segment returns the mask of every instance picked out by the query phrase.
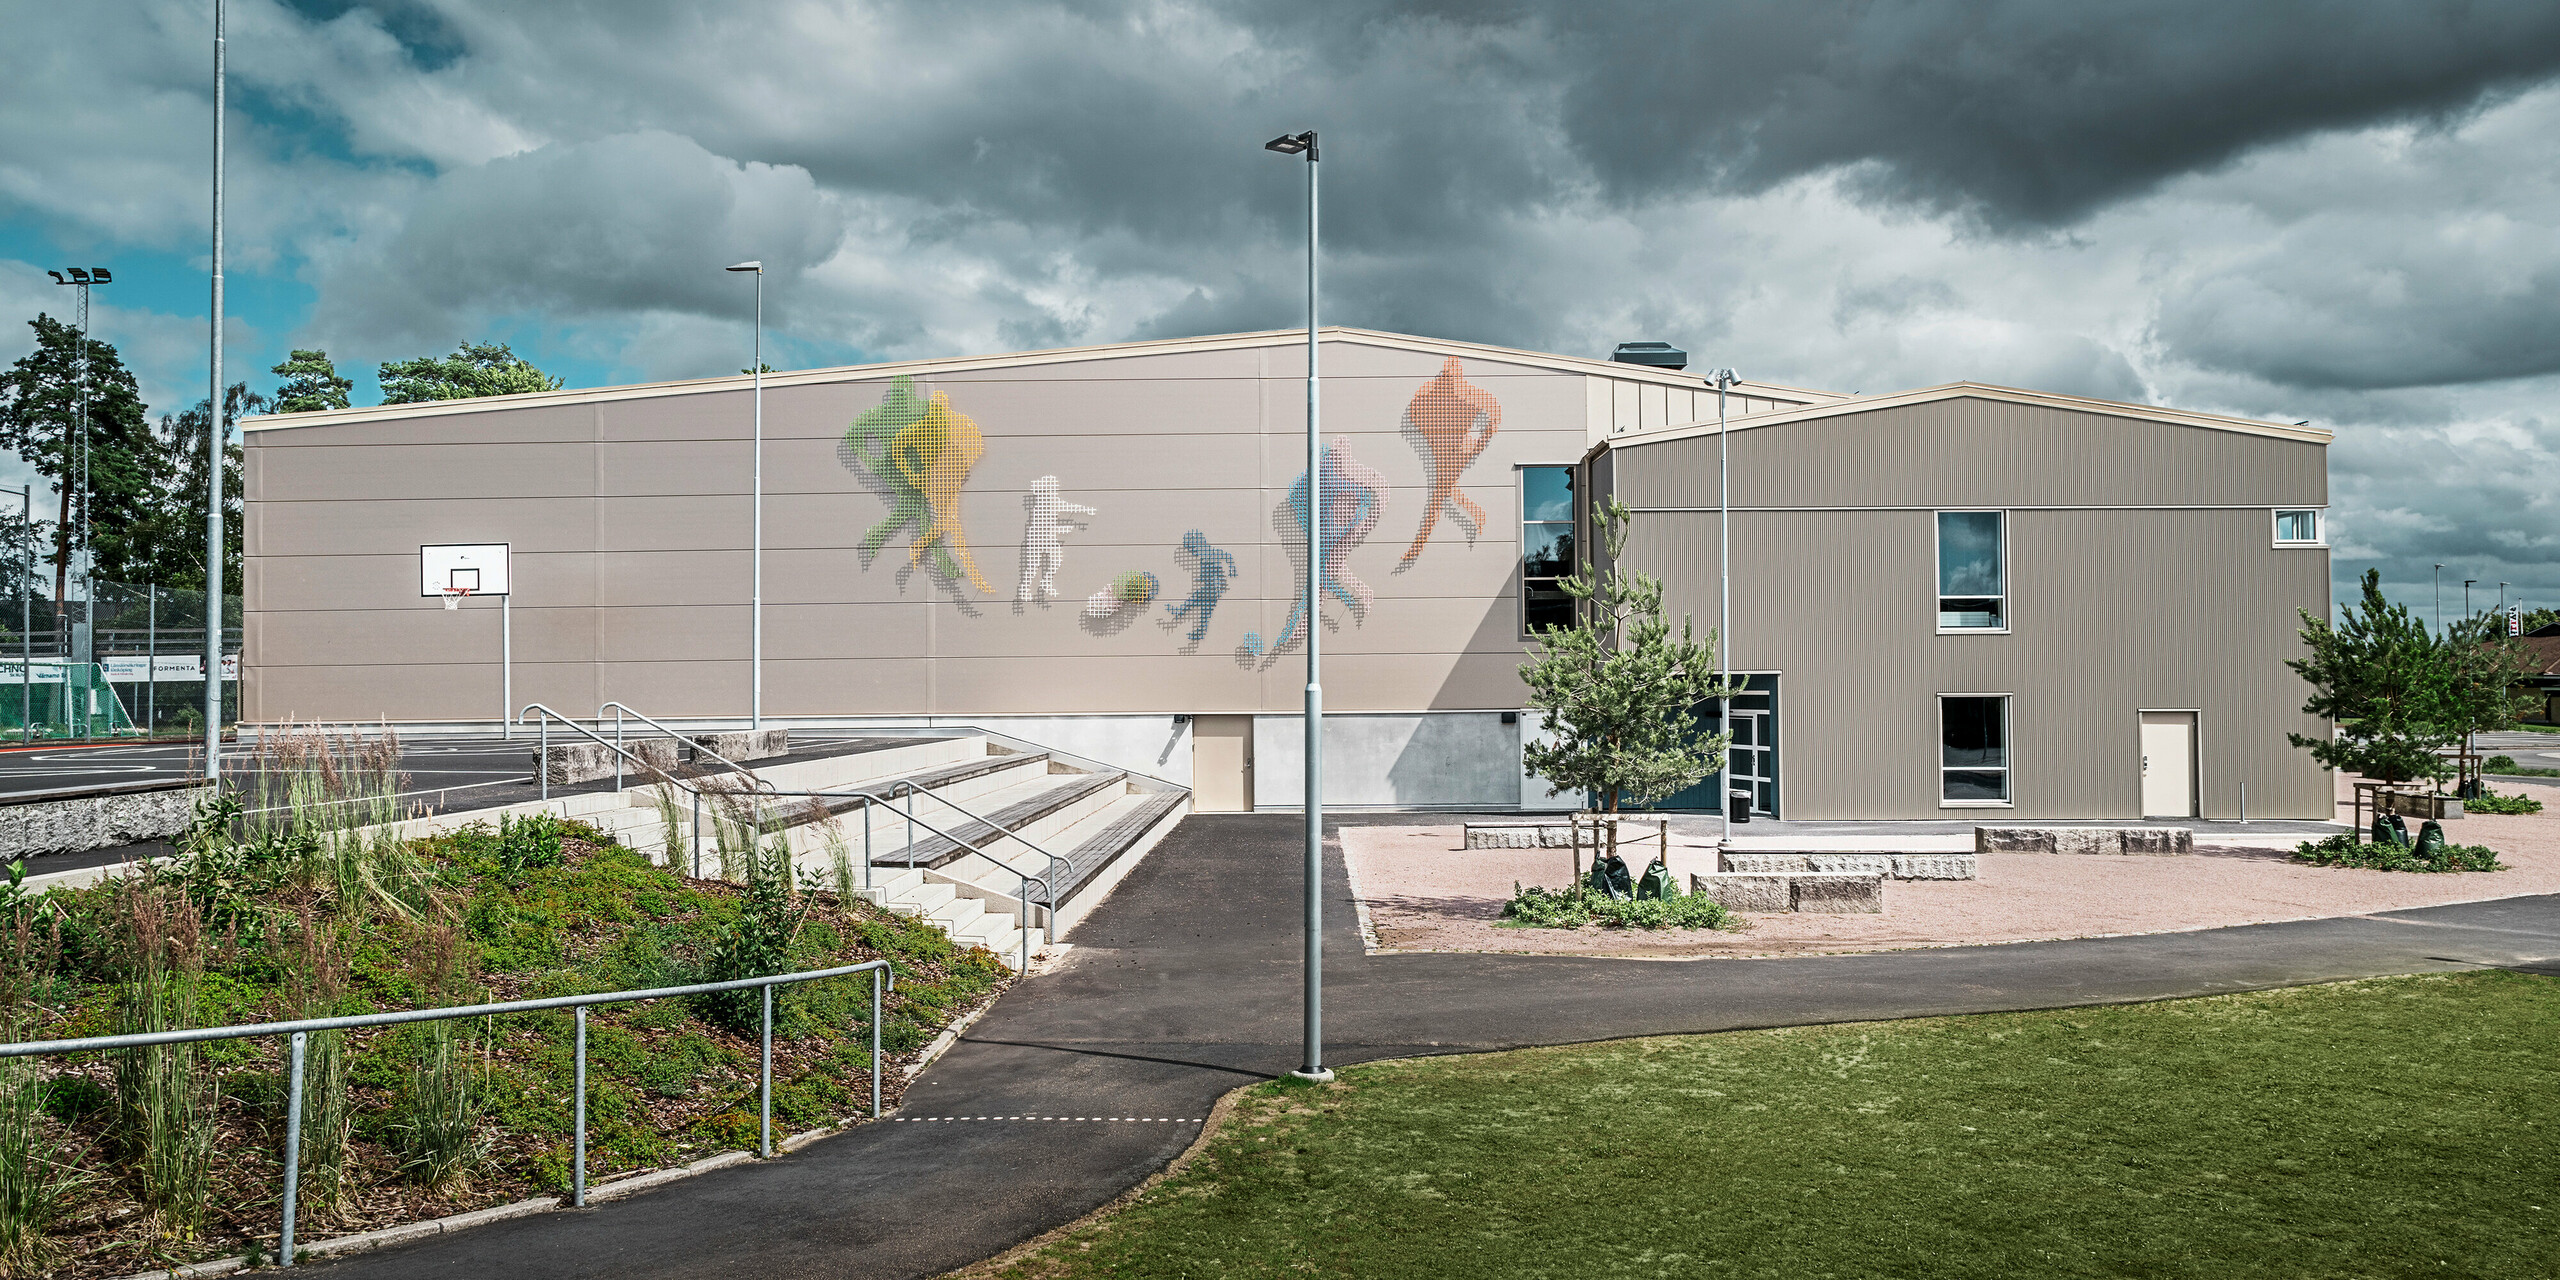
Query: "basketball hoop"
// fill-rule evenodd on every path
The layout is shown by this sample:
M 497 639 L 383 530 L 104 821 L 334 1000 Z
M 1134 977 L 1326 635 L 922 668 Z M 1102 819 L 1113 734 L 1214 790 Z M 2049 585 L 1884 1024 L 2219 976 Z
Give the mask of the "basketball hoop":
M 442 590 L 444 609 L 448 611 L 458 610 L 461 601 L 473 593 L 470 587 L 449 587 Z

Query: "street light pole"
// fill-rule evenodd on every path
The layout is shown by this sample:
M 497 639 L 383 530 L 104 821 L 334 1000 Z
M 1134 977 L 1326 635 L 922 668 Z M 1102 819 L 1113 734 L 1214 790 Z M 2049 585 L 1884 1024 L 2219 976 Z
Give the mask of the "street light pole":
M 1730 545 L 1729 450 L 1727 442 L 1727 391 L 1738 377 L 1730 367 L 1715 370 L 1709 375 L 1717 385 L 1719 410 L 1720 594 L 1717 645 L 1720 666 L 1719 685 L 1729 688 L 1720 708 L 1721 730 L 1730 734 L 1733 721 L 1730 691 L 1732 630 L 1730 599 Z M 1723 767 L 1719 771 L 1723 794 L 1719 796 L 1720 843 L 1729 843 L 1731 836 L 1732 793 L 1731 754 L 1728 746 Z
M 223 241 L 225 145 L 225 0 L 214 0 L 214 128 L 212 209 L 211 294 L 211 379 L 208 432 L 208 493 L 206 591 L 205 724 L 204 776 L 217 782 L 220 776 L 219 750 L 221 737 L 224 560 L 223 507 L 224 418 L 223 413 L 223 334 L 224 310 Z
M 2472 618 L 2471 599 L 2471 589 L 2477 580 L 2466 579 L 2463 584 L 2464 590 L 2464 602 L 2463 619 L 2467 622 Z
M 726 267 L 729 272 L 753 272 L 756 280 L 756 303 L 752 369 L 753 388 L 751 604 L 751 703 L 750 728 L 760 730 L 763 688 L 761 665 L 763 627 L 761 611 L 762 490 L 761 481 L 761 321 L 764 271 L 760 259 Z
M 2444 566 L 2440 563 L 2434 565 L 2434 619 L 2436 632 L 2440 637 L 2443 631 L 2441 620 L 2441 571 Z
M 68 531 L 83 593 L 82 625 L 93 657 L 95 642 L 95 576 L 91 481 L 90 366 L 91 289 L 114 281 L 107 268 L 67 268 L 69 278 L 61 271 L 47 271 L 57 285 L 78 288 L 78 335 L 75 353 L 75 426 L 65 434 L 64 485 L 65 507 L 76 512 L 76 523 Z
M 1304 603 L 1306 632 L 1304 831 L 1304 926 L 1303 1063 L 1292 1075 L 1315 1082 L 1331 1081 L 1333 1074 L 1322 1062 L 1322 715 L 1319 592 L 1323 572 L 1321 538 L 1324 508 L 1322 497 L 1318 349 L 1318 136 L 1311 130 L 1266 142 L 1265 149 L 1285 155 L 1304 154 L 1308 179 L 1307 318 L 1307 498 L 1305 529 L 1308 570 Z

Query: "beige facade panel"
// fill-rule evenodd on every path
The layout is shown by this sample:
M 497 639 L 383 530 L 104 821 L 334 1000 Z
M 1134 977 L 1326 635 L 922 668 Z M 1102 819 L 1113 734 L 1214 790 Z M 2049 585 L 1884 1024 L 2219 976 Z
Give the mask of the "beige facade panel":
M 2300 653 L 2297 608 L 2326 616 L 2329 566 L 2326 550 L 2270 548 L 2264 507 L 2218 510 L 2013 511 L 2008 526 L 2010 630 L 2005 634 L 1940 634 L 1936 625 L 1935 518 L 1931 511 L 1738 511 L 1734 516 L 1735 668 L 1780 673 L 1780 754 L 1786 816 L 1805 818 L 1906 817 L 1938 808 L 1937 694 L 2006 694 L 2012 698 L 2013 810 L 1947 809 L 1949 817 L 2140 817 L 2138 715 L 2141 710 L 2198 709 L 2202 813 L 2236 817 L 2245 781 L 2253 817 L 2328 817 L 2330 776 L 2283 738 L 2325 728 L 2299 710 L 2308 690 L 2282 661 Z M 1665 579 L 1667 608 L 1706 627 L 1717 622 L 1717 516 L 1708 512 L 1640 515 L 1628 548 L 1631 564 Z
M 847 467 L 837 446 L 846 425 L 887 391 L 878 377 L 772 388 L 765 402 L 768 712 L 778 715 L 1198 710 L 1194 698 L 1237 712 L 1298 705 L 1300 677 L 1272 674 L 1295 658 L 1242 652 L 1248 632 L 1274 648 L 1299 580 L 1287 491 L 1302 466 L 1303 389 L 1294 355 L 1276 346 L 1111 359 L 1119 374 L 1057 364 L 918 381 L 978 424 L 978 455 L 914 484 L 950 485 L 897 520 L 898 493 L 883 477 Z M 518 662 L 596 661 L 618 686 L 687 706 L 735 683 L 699 673 L 744 651 L 749 571 L 748 395 L 735 382 L 642 395 L 375 418 L 251 433 L 250 664 L 277 676 L 250 682 L 248 715 L 288 693 L 301 713 L 369 717 L 378 704 L 431 720 L 485 715 L 476 695 L 436 711 L 442 664 L 469 670 L 495 642 L 414 593 L 415 546 L 430 541 L 506 541 L 516 549 Z M 1329 602 L 1332 653 L 1382 656 L 1417 674 L 1403 687 L 1354 680 L 1333 694 L 1346 711 L 1374 693 L 1387 709 L 1516 703 L 1517 462 L 1564 461 L 1580 454 L 1581 375 L 1464 356 L 1466 376 L 1502 406 L 1502 428 L 1444 489 L 1427 460 L 1451 443 L 1405 430 L 1404 411 L 1446 355 L 1382 346 L 1328 362 L 1327 436 L 1376 477 L 1369 529 L 1337 561 L 1373 601 L 1360 618 Z M 1059 536 L 1056 603 L 1013 611 L 1024 568 L 1043 560 L 1032 492 L 1041 476 L 1057 476 L 1060 500 L 1096 509 Z M 1182 538 L 1195 529 L 1233 558 L 1209 633 L 1192 645 L 1188 625 L 1160 626 L 1196 585 Z M 967 543 L 985 588 L 945 581 L 914 547 L 935 520 Z M 1086 599 L 1128 570 L 1154 574 L 1159 598 L 1121 616 L 1083 617 Z M 1419 557 L 1403 564 L 1427 506 L 1465 499 L 1485 514 L 1473 535 L 1445 510 Z M 1088 661 L 1117 671 L 1157 664 L 1186 676 L 1087 688 L 1076 673 Z M 882 663 L 925 663 L 931 679 L 894 681 L 898 705 L 862 705 Z M 1498 659 L 1489 683 L 1468 655 L 1489 648 Z M 875 529 L 887 534 L 867 561 L 857 545 Z
M 2109 414 L 2071 411 L 1970 396 L 1737 429 L 1731 439 L 1734 502 L 1755 507 L 1837 506 L 2168 505 L 2326 505 L 2325 448 L 2315 443 Z M 1714 506 L 1717 493 L 1717 440 L 1711 433 L 1658 442 L 1622 441 L 1615 446 L 1629 455 L 1618 494 L 1636 507 Z

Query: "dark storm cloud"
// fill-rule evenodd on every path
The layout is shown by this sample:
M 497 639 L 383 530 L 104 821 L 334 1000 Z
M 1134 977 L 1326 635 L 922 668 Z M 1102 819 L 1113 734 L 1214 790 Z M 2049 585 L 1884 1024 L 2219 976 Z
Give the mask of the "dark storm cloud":
M 2399 119 L 2440 120 L 2460 115 L 2497 90 L 2545 79 L 2560 69 L 2560 6 L 2544 0 L 2363 4 L 2208 0 L 1901 2 L 1699 6 L 1566 5 L 1556 11 L 1563 122 L 1577 152 L 1615 192 L 1645 197 L 1708 182 L 1746 191 L 1832 167 L 1870 165 L 1863 184 L 1878 198 L 1982 215 L 1996 223 L 2063 224 L 2180 174 L 2214 168 L 2252 148 L 2314 132 Z

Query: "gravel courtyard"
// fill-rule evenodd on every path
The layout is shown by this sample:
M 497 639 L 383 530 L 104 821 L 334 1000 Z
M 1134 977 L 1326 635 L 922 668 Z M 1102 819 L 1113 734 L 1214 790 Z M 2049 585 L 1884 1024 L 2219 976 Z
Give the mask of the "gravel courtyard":
M 2560 891 L 2560 785 L 2504 784 L 2545 801 L 2543 814 L 2517 816 L 2472 815 L 2445 824 L 2449 840 L 2494 848 L 2510 869 L 2493 873 L 2415 874 L 2299 865 L 2282 850 L 2198 846 L 2195 856 L 2176 857 L 1985 854 L 1974 881 L 1887 881 L 1882 915 L 1750 914 L 1740 931 L 1517 928 L 1500 923 L 1499 907 L 1517 885 L 1563 886 L 1570 854 L 1565 849 L 1463 850 L 1457 826 L 1344 826 L 1340 839 L 1375 950 L 1549 953 L 1663 958 L 1776 956 L 1858 952 L 2179 931 L 2357 914 Z M 1679 877 L 1715 869 L 1712 842 L 1684 842 L 1675 832 L 1669 861 Z M 1650 843 L 1629 863 L 1638 872 L 1650 854 Z

